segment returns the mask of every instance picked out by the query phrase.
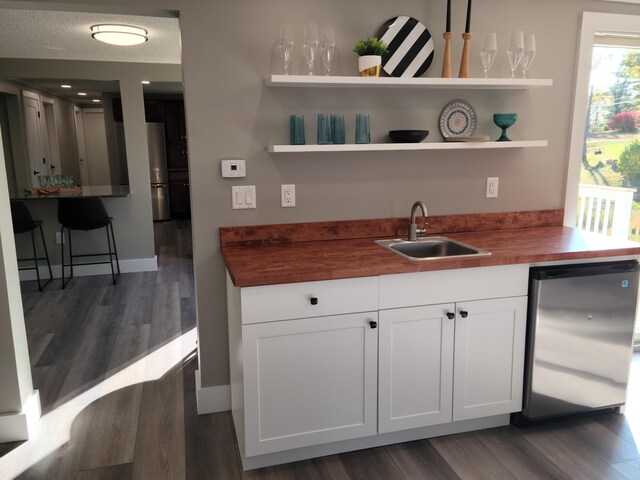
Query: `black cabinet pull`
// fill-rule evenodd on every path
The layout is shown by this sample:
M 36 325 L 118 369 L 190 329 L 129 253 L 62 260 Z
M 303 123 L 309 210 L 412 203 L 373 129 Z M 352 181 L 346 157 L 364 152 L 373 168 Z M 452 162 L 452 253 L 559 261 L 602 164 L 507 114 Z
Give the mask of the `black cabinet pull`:
M 460 316 L 463 318 L 467 318 L 468 316 L 468 312 L 463 310 L 460 311 Z
M 453 312 L 449 312 L 446 314 L 447 318 L 451 320 L 455 318 L 455 314 Z
M 369 324 L 372 329 L 378 328 L 377 327 L 377 322 L 375 321 L 369 321 Z
M 311 297 L 310 300 L 310 304 L 313 305 L 317 305 L 318 303 L 318 298 L 316 297 Z
M 40 172 L 35 170 L 33 170 L 33 175 L 37 175 L 41 173 Z

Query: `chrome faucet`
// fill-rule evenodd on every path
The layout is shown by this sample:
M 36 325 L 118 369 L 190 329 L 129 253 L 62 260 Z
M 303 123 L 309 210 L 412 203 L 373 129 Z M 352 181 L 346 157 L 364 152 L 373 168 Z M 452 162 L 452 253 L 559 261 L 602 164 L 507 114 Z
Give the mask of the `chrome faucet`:
M 417 209 L 421 208 L 423 216 L 428 217 L 427 208 L 424 202 L 420 201 L 416 201 L 413 205 L 411 211 L 411 222 L 409 226 L 409 230 L 408 241 L 416 241 L 418 234 L 422 235 L 426 233 L 426 223 L 425 224 L 425 228 L 418 229 L 416 223 L 416 217 Z

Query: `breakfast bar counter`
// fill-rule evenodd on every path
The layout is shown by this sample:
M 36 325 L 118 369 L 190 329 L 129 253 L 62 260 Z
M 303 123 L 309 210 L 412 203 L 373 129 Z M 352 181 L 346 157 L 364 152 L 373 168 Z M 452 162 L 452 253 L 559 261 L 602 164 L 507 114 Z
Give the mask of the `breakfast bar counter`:
M 118 198 L 129 197 L 131 194 L 130 185 L 99 185 L 97 186 L 85 186 L 59 189 L 26 189 L 11 195 L 11 199 L 18 199 L 22 200 L 31 199 L 53 199 L 75 197 L 90 197 L 113 198 Z

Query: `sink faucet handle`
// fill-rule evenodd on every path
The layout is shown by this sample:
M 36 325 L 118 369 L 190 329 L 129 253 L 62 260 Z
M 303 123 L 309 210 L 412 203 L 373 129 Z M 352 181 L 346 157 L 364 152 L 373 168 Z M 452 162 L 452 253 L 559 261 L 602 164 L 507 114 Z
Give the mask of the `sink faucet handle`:
M 418 236 L 422 236 L 426 234 L 427 230 L 428 223 L 425 221 L 421 226 L 419 225 L 417 226 L 416 231 L 416 235 Z

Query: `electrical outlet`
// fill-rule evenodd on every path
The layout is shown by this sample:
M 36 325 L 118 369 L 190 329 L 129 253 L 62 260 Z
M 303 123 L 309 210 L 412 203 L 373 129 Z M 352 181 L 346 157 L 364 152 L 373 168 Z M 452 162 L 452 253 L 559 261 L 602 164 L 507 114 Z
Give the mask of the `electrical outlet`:
M 498 197 L 498 193 L 499 179 L 498 177 L 489 177 L 487 178 L 486 189 L 486 198 L 496 198 Z
M 295 185 L 281 185 L 281 207 L 295 207 Z
M 256 190 L 255 186 L 232 186 L 232 209 L 256 209 Z
M 61 232 L 57 232 L 55 233 L 56 237 L 56 244 L 60 244 L 64 243 L 64 237 Z

